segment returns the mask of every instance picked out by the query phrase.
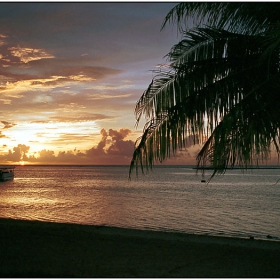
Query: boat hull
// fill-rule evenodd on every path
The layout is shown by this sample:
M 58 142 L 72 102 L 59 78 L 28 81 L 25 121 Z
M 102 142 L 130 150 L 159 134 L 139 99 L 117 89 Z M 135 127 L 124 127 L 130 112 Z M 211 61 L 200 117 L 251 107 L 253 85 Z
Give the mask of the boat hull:
M 2 182 L 12 180 L 14 179 L 14 167 L 0 167 L 0 181 Z
M 14 179 L 14 174 L 12 173 L 6 173 L 8 174 L 3 173 L 0 177 L 0 181 L 2 182 L 12 180 Z

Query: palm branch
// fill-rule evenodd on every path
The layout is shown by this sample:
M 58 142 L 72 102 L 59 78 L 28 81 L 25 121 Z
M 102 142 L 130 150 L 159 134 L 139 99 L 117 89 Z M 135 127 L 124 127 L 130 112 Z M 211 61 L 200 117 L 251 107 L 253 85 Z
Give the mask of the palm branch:
M 187 32 L 181 42 L 173 47 L 167 56 L 169 63 L 169 68 L 155 71 L 155 77 L 136 105 L 135 111 L 137 123 L 143 115 L 149 120 L 144 128 L 142 136 L 137 141 L 130 168 L 130 174 L 134 167 L 140 165 L 143 171 L 143 166 L 152 167 L 154 160 L 162 161 L 170 156 L 171 152 L 175 153 L 177 149 L 183 148 L 189 139 L 204 145 L 197 157 L 198 167 L 210 163 L 214 168 L 214 174 L 218 171 L 222 172 L 229 166 L 239 164 L 244 166 L 268 158 L 271 144 L 275 146 L 279 155 L 279 111 L 280 107 L 279 94 L 279 29 L 277 24 L 274 29 L 270 29 L 269 33 L 263 32 L 257 35 L 239 34 L 214 28 L 198 28 Z
M 163 23 L 162 28 L 164 28 L 168 22 L 176 23 L 180 31 L 187 29 L 191 20 L 195 26 L 200 26 L 204 25 L 226 30 L 236 33 L 252 35 L 257 34 L 268 29 L 270 24 L 279 22 L 279 14 L 280 4 L 277 2 L 184 2 L 175 6 L 167 15 Z

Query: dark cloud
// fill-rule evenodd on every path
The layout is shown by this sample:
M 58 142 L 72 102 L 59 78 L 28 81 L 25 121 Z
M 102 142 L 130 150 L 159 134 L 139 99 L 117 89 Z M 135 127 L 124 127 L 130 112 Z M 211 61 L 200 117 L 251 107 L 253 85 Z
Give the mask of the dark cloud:
M 0 130 L 0 138 L 5 138 L 7 137 L 3 134 L 2 133 Z
M 1 81 L 2 81 L 1 90 L 6 88 L 4 84 L 7 82 L 30 81 L 30 86 L 39 85 L 49 86 L 54 85 L 58 85 L 75 81 L 78 82 L 83 82 L 103 79 L 111 75 L 116 75 L 121 73 L 124 71 L 106 66 L 95 65 L 94 59 L 92 61 L 87 57 L 81 56 L 81 54 L 65 58 L 60 56 L 57 57 L 52 53 L 43 48 L 35 48 L 31 45 L 27 47 L 18 45 L 13 45 L 11 41 L 12 37 L 7 36 L 0 34 L 0 66 L 3 66 L 0 70 Z
M 2 78 L 2 83 L 23 81 L 30 81 L 30 86 L 39 85 L 49 86 L 54 85 L 62 85 L 63 83 L 76 82 L 86 82 L 104 79 L 109 76 L 116 75 L 123 73 L 123 70 L 116 69 L 108 67 L 96 66 L 93 65 L 89 66 L 86 65 L 82 66 L 81 58 L 77 57 L 75 61 L 67 59 L 47 58 L 42 57 L 42 58 L 35 60 L 30 60 L 28 63 L 18 61 L 12 61 L 12 59 L 0 59 L 0 65 L 2 65 L 2 69 L 0 70 L 0 74 Z M 21 68 L 20 74 L 18 73 L 18 69 L 22 63 L 26 64 L 26 66 Z M 5 86 L 2 84 L 1 88 L 5 90 Z M 3 45 L 0 49 L 3 53 Z M 26 56 L 25 60 L 28 60 L 27 55 Z M 29 59 L 32 59 L 30 55 Z
M 123 162 L 127 163 L 129 158 L 132 154 L 134 147 L 134 142 L 130 140 L 123 140 L 132 132 L 128 129 L 122 129 L 118 130 L 109 129 L 108 133 L 105 129 L 102 129 L 100 133 L 102 137 L 100 142 L 98 143 L 97 147 L 94 147 L 86 151 L 86 155 L 93 158 L 98 157 L 98 158 L 103 157 L 108 159 L 107 163 L 115 162 L 114 156 L 122 157 Z
M 88 113 L 86 114 L 75 114 L 75 116 L 69 116 L 69 114 L 64 116 L 62 115 L 58 115 L 53 117 L 49 117 L 49 120 L 37 120 L 30 122 L 33 123 L 40 123 L 44 124 L 49 123 L 54 121 L 57 122 L 72 122 L 70 123 L 81 122 L 93 121 L 109 119 L 113 118 L 113 116 L 109 116 L 104 114 L 100 114 Z
M 55 156 L 54 151 L 46 150 L 45 149 L 39 152 L 39 158 L 45 160 L 43 161 L 48 161 L 50 162 L 54 160 L 55 160 Z
M 128 129 L 123 129 L 123 128 L 118 131 L 117 130 L 109 129 L 109 136 L 111 136 L 113 141 L 119 141 L 123 140 L 126 136 L 130 134 L 132 132 Z
M 4 128 L 2 129 L 8 129 L 14 127 L 16 124 L 9 122 L 5 121 L 1 121 L 2 124 L 4 124 Z
M 106 76 L 110 75 L 114 75 L 122 73 L 123 71 L 106 67 L 96 66 L 86 66 L 80 67 L 82 66 L 78 66 L 74 67 L 66 67 L 62 68 L 57 71 L 56 75 L 60 75 L 68 77 L 70 77 L 73 75 L 82 75 L 90 77 L 94 79 L 100 79 L 105 77 Z
M 23 160 L 28 160 L 28 158 L 26 155 L 27 152 L 29 151 L 30 147 L 22 144 L 18 144 L 18 146 L 13 148 L 13 150 L 9 150 L 8 154 L 2 155 L 0 157 L 1 161 L 6 162 L 19 162 Z

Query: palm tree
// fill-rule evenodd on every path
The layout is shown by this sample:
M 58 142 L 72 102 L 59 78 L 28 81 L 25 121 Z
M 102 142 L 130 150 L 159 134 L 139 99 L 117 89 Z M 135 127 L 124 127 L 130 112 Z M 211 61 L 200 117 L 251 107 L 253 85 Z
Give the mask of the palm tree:
M 143 115 L 147 120 L 142 136 L 137 140 L 130 168 L 130 175 L 134 167 L 152 167 L 155 160 L 162 161 L 186 145 L 187 141 L 204 145 L 197 156 L 197 168 L 204 167 L 209 164 L 214 168 L 213 176 L 217 173 L 223 173 L 227 168 L 238 165 L 244 167 L 262 162 L 268 159 L 273 147 L 279 157 L 280 151 L 280 70 L 279 66 L 280 44 L 280 25 L 279 21 L 280 3 L 241 3 L 185 2 L 174 7 L 166 17 L 163 26 L 168 22 L 177 22 L 179 31 L 183 34 L 182 40 L 172 48 L 167 56 L 168 66 L 155 71 L 155 75 L 147 89 L 140 98 L 136 105 L 135 112 L 137 125 Z M 194 28 L 187 28 L 187 23 L 194 17 Z

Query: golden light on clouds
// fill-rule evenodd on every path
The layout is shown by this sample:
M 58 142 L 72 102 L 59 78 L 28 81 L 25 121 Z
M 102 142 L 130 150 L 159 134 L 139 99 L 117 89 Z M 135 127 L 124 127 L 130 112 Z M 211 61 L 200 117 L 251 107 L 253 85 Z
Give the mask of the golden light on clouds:
M 69 79 L 76 81 L 85 81 L 89 82 L 91 81 L 95 81 L 96 79 L 89 77 L 85 75 L 72 75 L 68 77 L 71 78 Z
M 1 46 L 5 44 L 6 44 L 6 41 L 5 38 L 8 37 L 2 34 L 0 34 L 0 46 Z M 1 57 L 2 59 L 2 56 Z
M 20 143 L 26 145 L 31 146 L 31 150 L 38 151 L 46 148 L 57 150 L 59 144 L 58 143 L 60 139 L 68 137 L 68 141 L 67 146 L 71 149 L 75 148 L 78 142 L 83 145 L 84 148 L 87 149 L 91 147 L 95 144 L 89 136 L 99 134 L 100 129 L 95 122 L 86 123 L 80 122 L 73 123 L 63 122 L 53 122 L 49 121 L 45 123 L 43 122 L 20 122 L 16 125 L 11 128 L 6 130 L 3 132 L 7 139 L 1 138 L 0 142 L 7 144 L 13 142 L 17 143 L 20 138 Z M 63 145 L 59 149 L 64 149 Z M 56 142 L 55 146 L 52 142 Z
M 86 127 L 83 128 L 84 123 L 78 123 L 74 127 L 71 123 L 71 129 L 68 124 L 48 124 L 39 128 L 34 123 L 33 127 L 29 125 L 29 130 L 25 132 L 25 138 L 20 130 L 24 128 L 23 124 L 6 132 L 0 140 L 1 148 L 0 161 L 10 163 L 15 162 L 19 164 L 25 163 L 26 164 L 91 164 L 120 164 L 120 160 L 129 162 L 131 154 L 133 150 L 134 142 L 130 140 L 124 140 L 132 132 L 128 129 L 120 129 L 119 131 L 111 129 L 107 131 L 104 129 L 91 131 Z M 20 144 L 16 145 L 17 139 L 21 136 Z M 8 148 L 14 145 L 11 143 L 15 143 L 13 149 Z
M 34 3 L 25 4 L 1 3 L 0 16 L 1 31 L 0 42 L 0 162 L 14 164 L 129 164 L 132 156 L 135 140 L 140 136 L 141 128 L 135 130 L 134 106 L 150 81 L 151 75 L 149 70 L 160 61 L 172 45 L 170 41 L 175 37 L 159 32 L 162 20 L 173 4 L 152 4 L 154 13 L 149 14 L 145 13 L 150 4 L 86 3 Z M 152 23 L 147 30 L 147 22 Z M 138 12 L 140 16 L 135 16 Z
M 22 96 L 20 93 L 28 91 L 33 91 L 38 90 L 47 91 L 55 88 L 58 86 L 65 86 L 68 84 L 83 82 L 87 82 L 94 81 L 95 79 L 88 77 L 84 75 L 72 75 L 68 77 L 64 76 L 52 76 L 48 78 L 23 80 L 12 82 L 7 81 L 5 85 L 0 85 L 2 96 L 6 97 L 21 98 Z M 3 99 L 5 102 L 5 104 L 9 104 L 11 100 L 7 99 Z
M 8 48 L 12 55 L 19 58 L 21 62 L 27 63 L 31 61 L 37 60 L 51 58 L 52 58 L 56 57 L 48 53 L 43 49 L 39 49 L 25 48 L 18 46 L 16 47 L 12 47 Z

